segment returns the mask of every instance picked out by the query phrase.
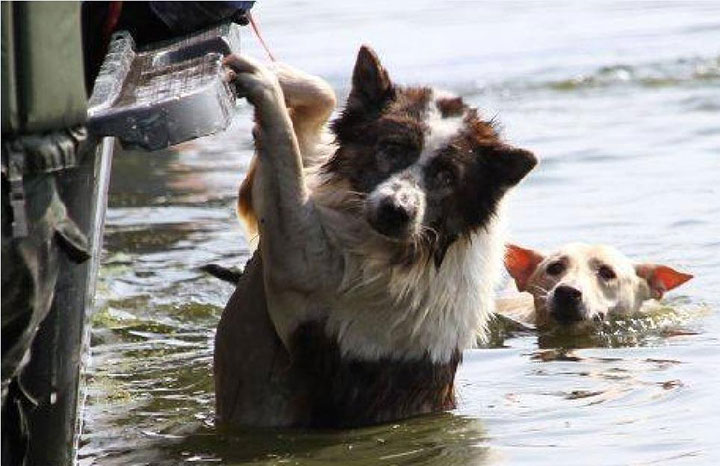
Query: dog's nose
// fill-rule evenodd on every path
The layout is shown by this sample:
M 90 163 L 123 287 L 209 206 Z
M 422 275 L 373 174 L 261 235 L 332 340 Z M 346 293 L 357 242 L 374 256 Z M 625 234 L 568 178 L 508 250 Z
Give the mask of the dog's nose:
M 412 215 L 408 206 L 402 204 L 398 202 L 392 197 L 388 197 L 382 201 L 378 207 L 376 219 L 376 228 L 383 234 L 390 236 L 398 236 L 406 230 Z
M 557 287 L 555 291 L 555 295 L 556 299 L 565 300 L 569 302 L 580 301 L 582 298 L 582 292 L 579 290 L 573 287 L 565 285 L 562 285 Z
M 582 292 L 574 287 L 562 285 L 556 288 L 554 292 L 553 303 L 553 309 L 552 313 L 556 320 L 560 322 L 567 323 L 582 320 L 581 303 L 582 305 Z

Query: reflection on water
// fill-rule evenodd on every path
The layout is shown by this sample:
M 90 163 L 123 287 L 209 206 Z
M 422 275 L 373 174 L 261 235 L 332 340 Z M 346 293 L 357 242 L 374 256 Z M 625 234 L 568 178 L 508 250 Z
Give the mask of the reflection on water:
M 308 465 L 331 464 L 372 465 L 383 463 L 400 465 L 421 464 L 442 464 L 451 465 L 486 464 L 492 459 L 491 452 L 482 443 L 486 434 L 481 421 L 448 413 L 418 418 L 401 423 L 343 431 L 323 432 L 259 429 L 249 431 L 219 432 L 200 421 L 177 424 L 174 429 L 159 433 L 144 432 L 147 440 L 124 451 L 104 456 L 102 464 L 138 464 L 171 465 L 183 461 L 188 463 L 257 464 L 287 464 Z
M 212 342 L 219 315 L 233 288 L 197 271 L 208 262 L 241 267 L 249 253 L 234 212 L 235 195 L 251 154 L 250 113 L 245 105 L 230 131 L 159 154 L 123 153 L 115 158 L 92 350 L 80 461 L 82 465 L 169 464 L 620 464 L 718 464 L 717 432 L 720 428 L 719 375 L 720 287 L 720 123 L 720 8 L 712 3 L 532 3 L 522 4 L 455 2 L 364 2 L 355 4 L 321 1 L 259 4 L 257 13 L 274 53 L 301 68 L 324 75 L 343 94 L 358 43 L 370 41 L 398 80 L 435 83 L 462 94 L 504 125 L 506 138 L 537 153 L 543 162 L 515 194 L 510 218 L 513 242 L 548 249 L 570 241 L 611 243 L 638 260 L 666 262 L 693 273 L 696 277 L 651 314 L 612 321 L 585 333 L 555 330 L 539 333 L 503 322 L 495 325 L 492 339 L 480 349 L 467 351 L 457 379 L 459 408 L 454 412 L 365 429 L 333 432 L 266 431 L 218 432 L 213 421 Z M 250 52 L 262 56 L 247 38 Z
M 155 461 L 173 464 L 174 458 L 182 458 L 189 462 L 214 461 L 226 464 L 286 464 L 310 465 L 329 464 L 372 465 L 383 463 L 402 465 L 421 464 L 444 464 L 451 465 L 484 464 L 489 457 L 488 448 L 480 445 L 486 436 L 481 421 L 447 413 L 414 419 L 402 423 L 352 430 L 332 432 L 303 432 L 288 430 L 259 430 L 217 433 L 209 429 L 200 429 L 188 435 L 184 433 L 176 443 L 171 441 L 157 452 Z

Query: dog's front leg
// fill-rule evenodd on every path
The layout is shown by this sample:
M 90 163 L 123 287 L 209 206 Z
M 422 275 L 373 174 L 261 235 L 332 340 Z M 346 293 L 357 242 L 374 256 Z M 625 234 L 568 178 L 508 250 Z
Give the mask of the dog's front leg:
M 260 244 L 270 312 L 281 336 L 285 329 L 292 326 L 291 320 L 298 320 L 305 307 L 303 301 L 313 292 L 322 287 L 322 264 L 328 262 L 319 257 L 328 253 L 321 227 L 309 198 L 309 194 L 304 179 L 301 154 L 282 90 L 274 73 L 248 58 L 231 55 L 224 61 L 236 74 L 234 79 L 239 89 L 254 107 L 256 123 L 255 134 L 258 158 L 257 184 L 253 188 L 253 206 L 257 214 L 260 233 Z M 278 324 L 278 313 L 283 314 L 282 323 Z

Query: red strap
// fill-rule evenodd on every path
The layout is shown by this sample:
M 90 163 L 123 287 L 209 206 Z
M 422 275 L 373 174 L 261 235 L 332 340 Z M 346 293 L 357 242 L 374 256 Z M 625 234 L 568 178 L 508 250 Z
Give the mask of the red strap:
M 269 57 L 271 61 L 276 61 L 275 58 L 269 49 L 261 35 L 258 27 L 250 11 L 247 11 L 246 15 L 251 25 L 253 30 L 259 41 Z

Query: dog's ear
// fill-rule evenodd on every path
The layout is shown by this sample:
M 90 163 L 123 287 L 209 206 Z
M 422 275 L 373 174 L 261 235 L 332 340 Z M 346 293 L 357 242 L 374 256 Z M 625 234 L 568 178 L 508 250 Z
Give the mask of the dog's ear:
M 376 54 L 370 47 L 364 45 L 360 47 L 354 68 L 352 79 L 352 89 L 348 101 L 348 106 L 352 108 L 365 109 L 381 108 L 387 101 L 391 99 L 394 91 L 388 74 Z
M 669 291 L 681 285 L 691 279 L 693 275 L 677 271 L 670 267 L 663 265 L 662 264 L 639 264 L 635 265 L 635 270 L 637 275 L 646 281 L 650 289 L 652 298 L 659 299 L 663 296 L 666 291 Z
M 528 249 L 512 244 L 506 244 L 505 265 L 508 272 L 515 282 L 519 291 L 526 291 L 528 282 L 539 264 L 543 261 L 544 257 L 540 252 L 534 250 Z
M 494 166 L 494 170 L 498 177 L 498 179 L 504 186 L 509 187 L 516 185 L 521 180 L 537 165 L 538 161 L 536 157 L 532 152 L 522 149 L 503 145 L 492 152 L 494 152 L 492 160 Z

